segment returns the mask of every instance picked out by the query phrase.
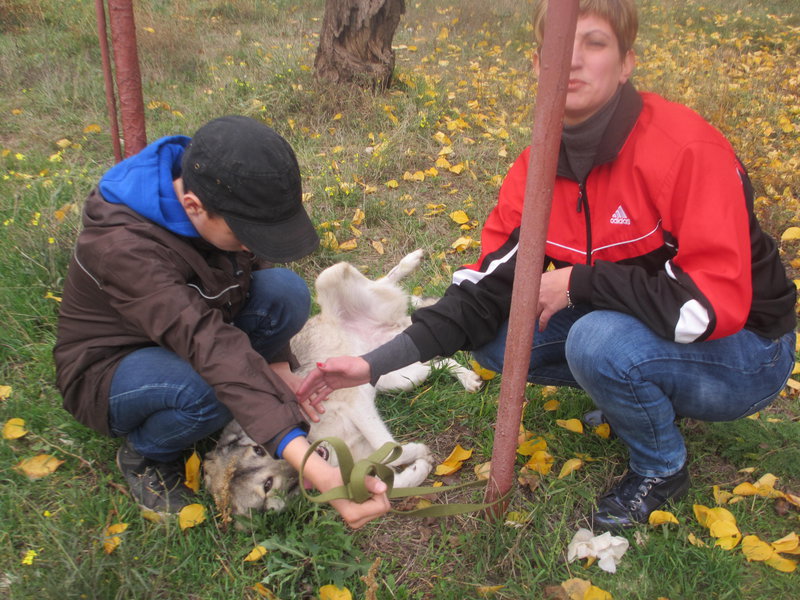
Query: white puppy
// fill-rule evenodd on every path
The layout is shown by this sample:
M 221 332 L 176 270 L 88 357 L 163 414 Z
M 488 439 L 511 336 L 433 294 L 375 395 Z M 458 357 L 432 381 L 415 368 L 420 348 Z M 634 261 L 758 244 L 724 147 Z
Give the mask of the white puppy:
M 413 298 L 400 287 L 399 282 L 419 266 L 423 252 L 418 249 L 404 257 L 386 276 L 372 281 L 350 264 L 342 262 L 325 269 L 316 279 L 315 286 L 320 310 L 291 342 L 292 349 L 301 365 L 300 374 L 308 373 L 317 363 L 333 356 L 363 354 L 387 342 L 410 325 L 409 304 L 421 304 L 420 298 Z M 286 497 L 297 487 L 297 476 L 285 461 L 276 461 L 246 435 L 239 424 L 233 421 L 224 429 L 215 449 L 207 454 L 204 461 L 205 483 L 223 513 L 245 514 L 252 510 L 283 509 Z M 327 437 L 338 437 L 346 442 L 355 460 L 366 457 L 385 443 L 395 441 L 379 414 L 375 404 L 376 391 L 410 390 L 426 379 L 432 370 L 430 363 L 416 363 L 380 377 L 376 387 L 368 385 L 334 391 L 325 402 L 325 412 L 318 423 L 311 423 L 310 442 Z M 430 472 L 433 462 L 430 452 L 423 443 L 403 444 L 401 456 L 391 464 L 397 471 L 395 487 L 418 486 Z M 448 367 L 467 391 L 476 391 L 482 384 L 479 376 L 451 359 L 442 359 L 437 362 Z M 337 460 L 327 449 L 321 447 L 317 450 L 333 463 Z

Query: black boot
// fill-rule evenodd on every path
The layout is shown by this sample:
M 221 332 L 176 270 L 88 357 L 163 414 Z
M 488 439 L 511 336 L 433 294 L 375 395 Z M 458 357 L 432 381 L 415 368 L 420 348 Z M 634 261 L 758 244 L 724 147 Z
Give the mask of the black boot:
M 193 491 L 184 485 L 185 469 L 183 461 L 175 461 L 166 463 L 150 460 L 138 453 L 126 438 L 117 453 L 116 462 L 129 486 L 132 495 L 141 508 L 159 513 L 177 513 L 185 506 L 193 502 Z
M 660 508 L 667 503 L 684 495 L 690 487 L 690 479 L 686 465 L 679 472 L 667 477 L 645 477 L 629 470 L 620 482 L 598 500 L 597 505 L 591 516 L 593 527 L 602 530 L 617 530 L 631 527 L 638 523 L 647 523 L 650 513 Z

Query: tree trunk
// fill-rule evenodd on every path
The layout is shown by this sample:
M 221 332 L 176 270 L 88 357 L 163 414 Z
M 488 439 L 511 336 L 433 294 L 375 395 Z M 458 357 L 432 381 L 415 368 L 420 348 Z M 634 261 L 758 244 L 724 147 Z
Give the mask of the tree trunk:
M 392 40 L 401 16 L 405 10 L 404 0 L 326 0 L 325 10 L 319 44 L 314 64 L 317 77 L 339 83 L 353 83 L 361 86 L 384 89 L 390 85 L 396 55 L 392 49 Z

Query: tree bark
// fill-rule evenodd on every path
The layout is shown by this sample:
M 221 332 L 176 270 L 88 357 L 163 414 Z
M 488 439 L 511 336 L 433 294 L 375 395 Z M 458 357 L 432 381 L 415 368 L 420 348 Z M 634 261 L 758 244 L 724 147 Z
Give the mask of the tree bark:
M 316 77 L 338 83 L 350 83 L 365 87 L 384 89 L 390 85 L 395 62 L 395 54 L 392 48 L 392 41 L 401 16 L 405 11 L 405 0 L 326 0 L 325 10 L 319 44 L 314 64 Z

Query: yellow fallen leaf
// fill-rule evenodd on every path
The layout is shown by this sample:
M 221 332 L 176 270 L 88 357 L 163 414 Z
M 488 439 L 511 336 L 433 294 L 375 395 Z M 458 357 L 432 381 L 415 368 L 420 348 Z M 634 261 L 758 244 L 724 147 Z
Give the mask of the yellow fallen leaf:
M 448 169 L 451 167 L 451 163 L 443 156 L 439 156 L 435 162 L 435 166 L 440 169 Z
M 558 479 L 562 479 L 571 473 L 578 469 L 582 467 L 584 463 L 581 459 L 573 458 L 566 461 L 561 470 L 558 476 Z
M 793 560 L 782 557 L 778 554 L 774 554 L 764 563 L 782 572 L 792 572 L 796 570 L 797 566 L 797 562 Z
M 543 404 L 543 409 L 546 411 L 556 411 L 559 407 L 561 402 L 555 399 L 550 399 L 552 400 L 549 400 Z
M 165 520 L 165 516 L 163 514 L 147 509 L 142 509 L 141 514 L 142 518 L 154 523 L 159 523 Z
M 470 219 L 466 212 L 462 210 L 457 210 L 450 213 L 450 217 L 455 223 L 460 224 L 468 223 Z
M 491 461 L 487 461 L 487 462 L 474 466 L 474 471 L 476 476 L 478 480 L 488 480 L 489 478 L 491 467 Z
M 320 600 L 352 600 L 352 595 L 348 588 L 340 588 L 333 584 L 329 584 L 321 587 L 319 591 Z
M 602 423 L 593 429 L 593 431 L 596 435 L 604 439 L 609 439 L 611 435 L 611 426 L 607 423 Z
M 733 549 L 738 544 L 742 537 L 741 533 L 735 523 L 728 521 L 719 520 L 712 523 L 709 529 L 710 536 L 717 538 L 715 545 L 727 550 Z
M 583 434 L 583 425 L 580 420 L 576 418 L 564 420 L 560 419 L 556 420 L 556 424 L 561 427 L 573 432 Z
M 692 533 L 689 533 L 687 537 L 688 540 L 691 545 L 698 547 L 707 547 L 707 544 L 698 538 Z
M 504 585 L 497 585 L 493 586 L 477 586 L 476 590 L 478 594 L 485 597 L 488 596 L 495 596 L 496 592 L 504 588 Z
M 399 184 L 397 180 L 392 179 L 392 180 L 387 181 L 385 185 L 389 188 L 392 189 L 398 188 Z
M 117 523 L 108 526 L 105 530 L 103 545 L 105 553 L 110 554 L 120 545 L 121 539 L 117 534 L 124 532 L 128 527 L 128 523 Z
M 11 418 L 3 426 L 2 434 L 4 439 L 17 439 L 27 434 L 28 432 L 24 427 L 25 423 L 24 419 L 18 418 Z
M 747 535 L 742 540 L 742 551 L 748 561 L 765 561 L 774 555 L 775 551 L 770 545 L 759 538 L 755 535 Z
M 357 248 L 357 239 L 350 239 L 350 240 L 340 243 L 338 249 L 341 251 L 348 251 L 353 250 Z
M 372 240 L 370 243 L 373 248 L 379 255 L 383 255 L 385 251 L 382 242 L 378 240 Z
M 547 442 L 541 437 L 534 438 L 529 438 L 519 445 L 517 449 L 517 453 L 523 456 L 531 456 L 538 451 L 542 451 L 547 449 Z
M 782 538 L 771 543 L 771 545 L 777 552 L 795 554 L 800 553 L 800 537 L 794 531 Z
M 83 130 L 84 133 L 98 133 L 102 131 L 102 128 L 97 124 L 92 123 L 92 124 L 87 125 Z
M 251 562 L 256 561 L 263 557 L 267 553 L 267 549 L 262 545 L 257 545 L 252 549 L 244 559 L 245 562 Z
M 541 389 L 541 394 L 543 398 L 548 397 L 557 393 L 558 391 L 558 387 L 556 386 L 543 386 Z
M 203 505 L 195 503 L 185 506 L 179 513 L 179 525 L 182 531 L 183 530 L 194 527 L 205 521 L 205 509 Z
M 550 474 L 554 460 L 553 456 L 543 450 L 532 453 L 531 457 L 524 466 L 544 476 Z
M 419 170 L 413 173 L 406 171 L 403 175 L 403 180 L 408 181 L 414 181 L 421 182 L 425 180 L 425 175 L 423 171 Z
M 458 444 L 456 446 L 450 454 L 441 464 L 436 467 L 435 474 L 438 475 L 448 475 L 456 472 L 460 470 L 464 461 L 471 457 L 473 450 L 466 450 Z
M 511 527 L 520 528 L 526 525 L 531 520 L 532 516 L 531 512 L 509 511 L 506 515 L 504 524 Z
M 588 592 L 591 586 L 591 582 L 589 581 L 578 578 L 572 578 L 565 581 L 560 585 L 566 592 L 571 600 L 583 600 L 585 596 Z
M 712 485 L 712 491 L 716 504 L 719 505 L 727 504 L 734 496 L 734 494 L 725 490 L 721 490 L 718 485 Z
M 438 131 L 432 136 L 436 141 L 445 146 L 449 146 L 453 143 L 448 136 L 442 131 Z
M 13 469 L 22 473 L 32 480 L 38 479 L 46 476 L 54 472 L 64 462 L 51 455 L 45 454 L 41 454 L 34 457 L 22 460 Z
M 195 492 L 198 492 L 200 488 L 200 478 L 201 461 L 197 452 L 193 452 L 191 456 L 187 460 L 185 466 L 185 485 Z
M 253 585 L 251 589 L 252 589 L 262 597 L 266 598 L 269 600 L 279 600 L 278 596 L 268 588 L 260 582 Z
M 56 141 L 56 145 L 60 148 L 64 149 L 70 146 L 72 143 L 69 139 L 65 138 L 59 139 L 61 140 Z
M 608 592 L 596 586 L 592 585 L 584 595 L 583 600 L 612 600 L 612 595 Z
M 452 248 L 458 252 L 463 252 L 472 247 L 479 244 L 470 236 L 461 236 L 451 244 L 451 248 Z
M 474 360 L 470 360 L 469 363 L 473 371 L 479 375 L 482 380 L 486 381 L 496 378 L 497 373 L 491 370 L 483 368 L 478 362 Z
M 655 510 L 650 515 L 648 520 L 649 524 L 654 526 L 668 524 L 670 523 L 679 524 L 679 522 L 672 512 L 667 511 Z
M 338 250 L 339 246 L 338 240 L 333 232 L 329 231 L 325 231 L 321 238 L 321 245 L 325 248 L 334 251 Z
M 8 399 L 13 391 L 11 386 L 4 385 L 0 385 L 0 401 Z
M 353 225 L 358 226 L 362 223 L 365 218 L 365 212 L 360 208 L 356 208 L 355 212 L 351 220 Z
M 448 171 L 453 173 L 456 174 L 460 174 L 464 171 L 466 167 L 464 163 L 460 163 L 453 165 L 448 168 Z
M 782 233 L 781 237 L 781 241 L 791 241 L 800 239 L 800 227 L 794 226 L 788 228 Z

